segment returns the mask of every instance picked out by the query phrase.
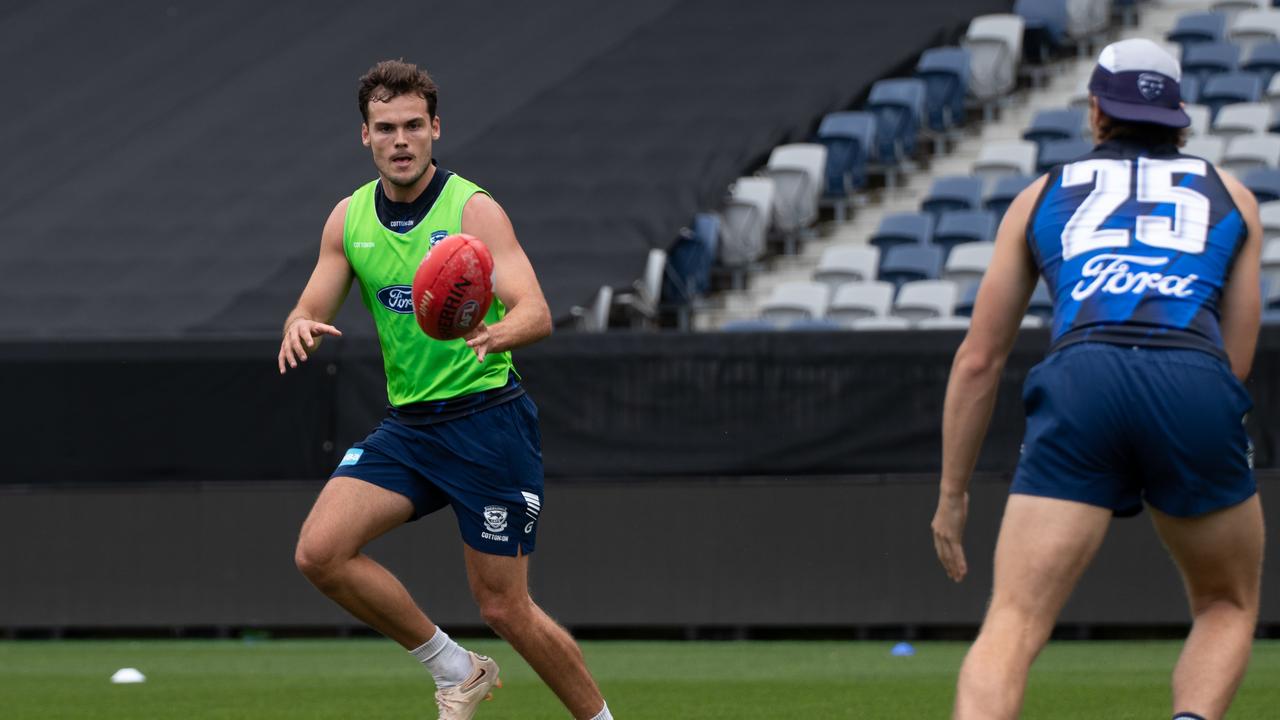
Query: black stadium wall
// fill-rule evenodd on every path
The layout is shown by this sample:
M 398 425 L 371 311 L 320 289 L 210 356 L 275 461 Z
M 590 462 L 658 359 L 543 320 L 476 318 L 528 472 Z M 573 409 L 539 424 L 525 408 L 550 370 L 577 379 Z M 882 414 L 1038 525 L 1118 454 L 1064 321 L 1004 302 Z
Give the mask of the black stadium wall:
M 956 587 L 936 567 L 928 526 L 936 496 L 940 411 L 956 333 L 654 334 L 562 335 L 517 353 L 517 364 L 540 411 L 548 478 L 546 504 L 532 571 L 536 593 L 564 622 L 577 627 L 971 625 L 979 620 L 988 591 L 994 538 L 1021 432 L 1020 386 L 1026 371 L 1044 355 L 1045 333 L 1027 330 L 1012 354 L 975 484 L 968 541 L 973 577 Z M 311 589 L 292 567 L 292 545 L 303 516 L 342 451 L 369 430 L 382 413 L 383 381 L 375 345 L 368 341 L 329 342 L 297 374 L 277 376 L 274 339 L 196 343 L 0 344 L 0 379 L 6 404 L 0 427 L 6 450 L 0 498 L 0 628 L 254 626 L 336 627 L 352 623 Z M 1186 621 L 1178 578 L 1145 519 L 1117 521 L 1103 552 L 1064 614 L 1064 622 L 1085 625 L 1167 625 Z M 442 623 L 478 624 L 463 583 L 460 546 L 450 513 L 440 513 L 375 543 L 372 552 L 403 576 Z M 1280 483 L 1275 449 L 1280 408 L 1280 331 L 1265 330 L 1249 387 L 1257 405 L 1250 418 L 1264 500 Z M 1280 623 L 1280 580 L 1266 574 L 1262 622 Z

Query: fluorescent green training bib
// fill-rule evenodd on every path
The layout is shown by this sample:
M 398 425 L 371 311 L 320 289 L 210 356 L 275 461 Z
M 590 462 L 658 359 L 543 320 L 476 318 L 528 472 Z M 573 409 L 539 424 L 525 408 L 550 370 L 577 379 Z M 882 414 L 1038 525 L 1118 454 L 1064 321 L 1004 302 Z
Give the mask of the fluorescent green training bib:
M 398 407 L 417 402 L 443 400 L 504 386 L 514 366 L 509 352 L 487 354 L 484 363 L 477 362 L 475 354 L 462 339 L 440 341 L 429 337 L 417 326 L 411 294 L 414 273 L 432 245 L 447 236 L 460 233 L 462 212 L 467 201 L 482 188 L 456 175 L 451 175 L 425 218 L 405 234 L 384 227 L 376 215 L 374 195 L 377 179 L 353 192 L 346 212 L 343 242 L 346 256 L 360 283 L 362 299 L 375 321 L 383 356 L 389 403 Z M 506 309 L 496 296 L 483 320 L 490 326 L 503 318 Z

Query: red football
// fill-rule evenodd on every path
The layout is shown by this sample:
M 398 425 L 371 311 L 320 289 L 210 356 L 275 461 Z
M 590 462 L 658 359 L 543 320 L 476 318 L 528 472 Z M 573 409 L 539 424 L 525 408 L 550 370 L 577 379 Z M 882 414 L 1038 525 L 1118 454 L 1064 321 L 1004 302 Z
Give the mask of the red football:
M 412 296 L 416 319 L 423 332 L 438 340 L 450 340 L 467 334 L 484 319 L 493 298 L 493 259 L 485 245 L 472 235 L 460 234 L 449 236 L 441 240 L 430 249 L 416 271 L 412 288 Z

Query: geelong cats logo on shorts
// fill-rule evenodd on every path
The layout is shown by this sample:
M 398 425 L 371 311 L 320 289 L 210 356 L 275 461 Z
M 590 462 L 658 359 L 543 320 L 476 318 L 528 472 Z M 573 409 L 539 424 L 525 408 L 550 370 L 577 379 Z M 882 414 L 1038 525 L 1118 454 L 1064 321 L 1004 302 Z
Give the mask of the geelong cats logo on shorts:
M 1153 100 L 1162 94 L 1164 86 L 1164 79 L 1159 75 L 1148 73 L 1141 73 L 1137 79 L 1137 86 L 1142 96 L 1148 100 Z
M 406 285 L 391 285 L 377 291 L 376 296 L 379 301 L 384 307 L 393 312 L 403 314 L 413 314 L 412 286 Z
M 508 512 L 507 508 L 500 506 L 486 506 L 483 513 L 485 524 L 487 530 L 494 533 L 503 531 L 507 526 L 507 520 Z

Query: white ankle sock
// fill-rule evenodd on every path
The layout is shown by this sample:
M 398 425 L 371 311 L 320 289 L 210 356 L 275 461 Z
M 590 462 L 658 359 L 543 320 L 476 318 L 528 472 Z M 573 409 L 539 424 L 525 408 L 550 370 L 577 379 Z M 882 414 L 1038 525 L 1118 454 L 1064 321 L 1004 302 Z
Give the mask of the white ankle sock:
M 589 720 L 613 720 L 613 717 L 610 712 L 606 703 L 600 712 Z
M 472 673 L 473 669 L 469 653 L 449 637 L 441 628 L 437 627 L 436 633 L 423 645 L 409 652 L 423 664 L 431 673 L 438 688 L 452 687 L 465 681 Z

